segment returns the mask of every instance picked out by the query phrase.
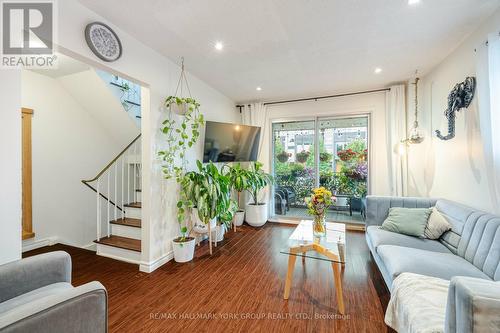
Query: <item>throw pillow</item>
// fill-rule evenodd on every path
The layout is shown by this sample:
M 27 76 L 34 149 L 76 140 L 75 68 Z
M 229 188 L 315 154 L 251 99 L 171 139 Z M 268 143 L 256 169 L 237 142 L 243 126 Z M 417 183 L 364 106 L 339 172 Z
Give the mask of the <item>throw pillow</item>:
M 424 233 L 427 225 L 431 210 L 427 208 L 408 208 L 394 207 L 389 209 L 389 215 L 383 223 L 381 227 L 384 230 L 421 238 L 425 237 Z
M 435 240 L 440 238 L 445 232 L 449 231 L 452 227 L 443 215 L 438 211 L 436 207 L 433 207 L 432 211 L 430 216 L 424 233 L 426 238 Z

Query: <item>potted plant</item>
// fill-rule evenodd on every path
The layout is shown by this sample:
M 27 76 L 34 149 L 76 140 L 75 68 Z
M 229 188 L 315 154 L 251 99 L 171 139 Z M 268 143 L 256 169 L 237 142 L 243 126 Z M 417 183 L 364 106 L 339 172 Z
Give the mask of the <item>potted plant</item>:
M 357 153 L 351 149 L 349 147 L 349 149 L 337 151 L 337 155 L 342 161 L 347 162 L 356 157 Z
M 332 158 L 332 154 L 331 154 L 327 152 L 321 152 L 319 157 L 321 162 L 331 162 Z
M 235 232 L 237 226 L 241 226 L 243 223 L 245 215 L 245 211 L 240 208 L 240 201 L 241 193 L 246 189 L 248 181 L 248 177 L 247 170 L 243 169 L 239 163 L 231 167 L 227 165 L 226 166 L 228 169 L 227 175 L 229 176 L 230 180 L 231 187 L 237 192 L 237 210 L 234 216 L 233 223 Z
M 182 180 L 182 187 L 185 192 L 184 200 L 179 200 L 177 206 L 179 211 L 185 211 L 192 208 L 196 213 L 198 218 L 203 224 L 208 226 L 209 242 L 210 254 L 212 254 L 212 237 L 213 221 L 218 219 L 222 223 L 229 224 L 233 218 L 237 207 L 235 202 L 231 198 L 231 191 L 230 178 L 226 175 L 218 170 L 216 166 L 212 163 L 203 166 L 199 160 L 196 162 L 198 170 L 186 173 Z M 196 210 L 193 209 L 194 205 Z
M 247 172 L 247 184 L 246 189 L 250 194 L 252 198 L 251 202 L 246 204 L 246 221 L 249 225 L 257 227 L 264 225 L 267 221 L 268 217 L 268 204 L 266 203 L 260 202 L 258 197 L 261 190 L 273 183 L 272 176 L 262 171 L 262 163 L 258 162 L 254 162 L 251 167 Z
M 284 151 L 282 151 L 276 155 L 277 158 L 279 162 L 284 163 L 286 163 L 289 159 L 291 156 L 291 154 Z
M 186 97 L 168 96 L 165 100 L 164 104 L 166 108 L 170 109 L 174 113 L 179 115 L 184 116 L 193 112 L 199 108 L 200 104 L 194 99 L 190 97 Z
M 310 156 L 310 152 L 306 151 L 302 151 L 302 152 L 296 154 L 296 158 L 297 162 L 301 163 L 305 163 L 309 157 Z
M 192 260 L 194 256 L 195 244 L 195 238 L 189 236 L 190 234 L 186 225 L 185 226 L 186 218 L 186 211 L 193 206 L 192 202 L 189 197 L 188 187 L 189 183 L 187 179 L 182 179 L 181 184 L 180 198 L 177 204 L 177 220 L 180 225 L 180 230 L 181 236 L 176 238 L 172 241 L 174 256 L 174 261 L 181 263 L 188 262 Z
M 164 176 L 167 180 L 175 176 L 179 182 L 185 170 L 187 162 L 185 158 L 187 149 L 192 147 L 198 140 L 200 133 L 200 128 L 204 123 L 204 117 L 199 111 L 199 104 L 193 98 L 179 98 L 172 96 L 168 96 L 164 103 L 165 107 L 169 110 L 167 119 L 162 122 L 161 131 L 167 136 L 166 145 L 166 149 L 158 152 L 164 163 L 162 166 Z M 189 106 L 187 111 L 178 126 L 172 114 L 174 112 L 171 108 L 173 104 L 177 105 L 177 100 L 185 101 L 189 101 Z

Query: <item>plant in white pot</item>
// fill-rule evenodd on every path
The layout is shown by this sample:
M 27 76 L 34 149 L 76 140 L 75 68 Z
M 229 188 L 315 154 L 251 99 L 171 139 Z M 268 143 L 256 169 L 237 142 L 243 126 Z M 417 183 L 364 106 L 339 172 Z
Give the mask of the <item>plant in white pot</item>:
M 186 157 L 187 149 L 191 148 L 197 141 L 200 135 L 200 128 L 204 123 L 204 118 L 198 109 L 199 105 L 193 98 L 188 98 L 196 107 L 189 107 L 188 112 L 183 116 L 179 125 L 177 125 L 177 121 L 172 117 L 173 111 L 170 109 L 171 105 L 176 104 L 173 100 L 179 99 L 170 95 L 165 102 L 168 112 L 168 118 L 162 122 L 161 132 L 166 135 L 166 149 L 159 151 L 158 154 L 165 163 L 162 165 L 164 177 L 168 179 L 175 177 L 179 183 L 185 171 L 187 162 Z
M 223 223 L 229 223 L 232 219 L 236 210 L 236 203 L 230 197 L 231 190 L 229 177 L 218 170 L 216 166 L 212 163 L 204 165 L 199 161 L 196 162 L 198 170 L 186 173 L 182 180 L 182 187 L 185 191 L 187 200 L 179 201 L 178 208 L 183 210 L 190 209 L 195 205 L 198 218 L 208 227 L 209 243 L 210 254 L 212 254 L 212 236 L 213 224 L 210 222 L 216 219 Z
M 174 259 L 179 262 L 184 262 L 192 260 L 194 253 L 194 249 L 195 239 L 191 237 L 186 224 L 187 214 L 191 212 L 194 205 L 192 200 L 191 191 L 185 178 L 185 174 L 187 163 L 186 156 L 187 150 L 193 146 L 199 138 L 200 133 L 199 130 L 204 123 L 204 118 L 199 110 L 200 104 L 190 96 L 185 98 L 177 95 L 180 86 L 182 95 L 183 80 L 187 88 L 188 85 L 185 73 L 183 59 L 182 62 L 182 70 L 180 76 L 178 85 L 174 95 L 166 98 L 164 102 L 164 108 L 167 112 L 167 118 L 162 122 L 161 131 L 166 137 L 166 148 L 157 153 L 163 162 L 162 166 L 164 178 L 169 179 L 175 178 L 177 182 L 181 185 L 180 196 L 177 206 L 177 220 L 181 226 L 180 230 L 181 236 L 173 239 Z M 181 120 L 173 114 L 182 115 Z
M 245 214 L 244 210 L 240 209 L 240 201 L 241 193 L 247 188 L 248 180 L 248 175 L 247 170 L 243 169 L 239 163 L 232 166 L 226 165 L 224 166 L 228 168 L 227 175 L 229 176 L 230 180 L 231 187 L 237 192 L 237 210 L 232 221 L 235 233 L 236 231 L 236 227 L 242 225 L 244 221 Z
M 186 214 L 189 208 L 192 207 L 192 203 L 188 196 L 187 189 L 185 186 L 185 182 L 181 181 L 181 185 L 180 198 L 177 204 L 177 220 L 180 226 L 180 230 L 181 236 L 176 238 L 172 241 L 174 256 L 174 261 L 181 263 L 188 262 L 192 260 L 194 256 L 195 244 L 195 237 L 190 237 L 190 233 L 186 224 Z
M 265 224 L 268 218 L 268 202 L 259 202 L 259 193 L 267 186 L 273 183 L 273 179 L 271 175 L 266 173 L 262 170 L 262 163 L 258 162 L 254 162 L 251 167 L 247 172 L 247 184 L 246 189 L 250 194 L 252 200 L 246 204 L 245 215 L 245 219 L 248 224 L 255 227 L 259 227 Z

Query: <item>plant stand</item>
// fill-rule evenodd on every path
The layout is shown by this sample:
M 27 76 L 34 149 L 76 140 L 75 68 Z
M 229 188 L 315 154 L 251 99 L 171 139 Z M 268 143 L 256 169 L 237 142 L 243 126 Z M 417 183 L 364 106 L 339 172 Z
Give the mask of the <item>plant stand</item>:
M 217 229 L 211 227 L 211 223 L 206 224 L 208 225 L 197 225 L 194 227 L 192 232 L 196 235 L 197 243 L 198 247 L 199 246 L 201 241 L 200 240 L 199 235 L 203 240 L 203 236 L 208 234 L 209 246 L 209 251 L 211 256 L 213 252 L 212 249 L 212 241 L 213 233 L 217 233 Z M 217 242 L 218 241 L 214 242 L 215 247 L 217 247 Z

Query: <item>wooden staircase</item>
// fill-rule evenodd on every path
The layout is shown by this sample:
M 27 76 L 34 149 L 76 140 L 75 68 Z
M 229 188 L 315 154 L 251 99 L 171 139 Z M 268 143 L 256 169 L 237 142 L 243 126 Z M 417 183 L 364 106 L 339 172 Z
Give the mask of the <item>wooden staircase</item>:
M 132 263 L 140 264 L 141 260 L 142 216 L 142 187 L 140 143 L 138 136 L 94 178 L 82 182 L 96 193 L 96 216 L 97 236 L 95 242 L 97 255 Z
M 108 257 L 119 260 L 134 263 L 140 263 L 141 257 L 141 202 L 134 202 L 124 205 L 125 213 L 125 217 L 110 221 L 110 236 L 103 237 L 94 241 L 97 245 L 97 255 Z

